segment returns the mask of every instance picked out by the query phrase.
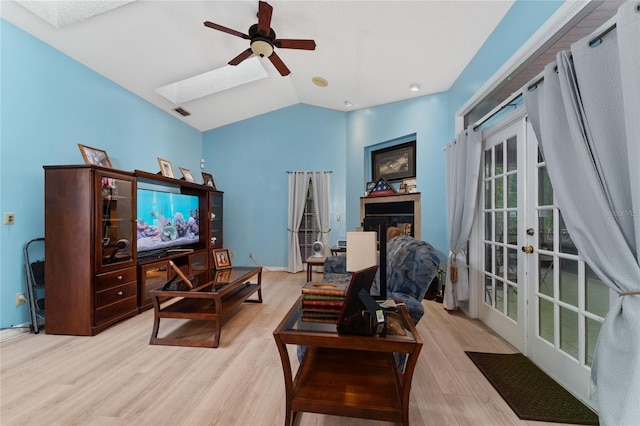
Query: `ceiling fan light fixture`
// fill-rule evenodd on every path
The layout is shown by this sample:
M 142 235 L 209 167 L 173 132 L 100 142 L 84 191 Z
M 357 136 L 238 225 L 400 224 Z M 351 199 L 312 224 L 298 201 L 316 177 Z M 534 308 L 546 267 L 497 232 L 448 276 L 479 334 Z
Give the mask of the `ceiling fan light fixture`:
M 410 91 L 415 92 L 416 92 L 420 91 L 421 87 L 421 85 L 417 83 L 412 83 L 409 87 Z
M 264 57 L 270 57 L 273 52 L 273 45 L 268 41 L 264 39 L 259 38 L 251 42 L 251 49 L 253 53 L 257 56 Z

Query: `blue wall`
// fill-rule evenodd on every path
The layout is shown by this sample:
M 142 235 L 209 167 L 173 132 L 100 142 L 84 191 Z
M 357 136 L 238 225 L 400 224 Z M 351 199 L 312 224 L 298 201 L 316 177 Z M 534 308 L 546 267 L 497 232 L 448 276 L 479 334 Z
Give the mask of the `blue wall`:
M 77 143 L 106 149 L 114 168 L 126 170 L 140 169 L 154 172 L 158 170 L 157 157 L 169 159 L 178 173 L 177 166 L 198 170 L 202 149 L 202 134 L 173 117 L 5 21 L 0 19 L 1 43 L 1 91 L 0 212 L 15 212 L 15 225 L 2 225 L 0 236 L 0 326 L 7 327 L 28 322 L 28 311 L 25 305 L 15 307 L 15 293 L 25 292 L 23 265 L 23 246 L 30 239 L 44 236 L 43 195 L 44 179 L 43 165 L 84 163 Z
M 509 59 L 558 9 L 564 2 L 560 0 L 516 0 L 505 17 L 499 24 L 448 91 L 450 102 L 451 113 L 449 117 L 453 131 L 455 127 L 453 120 L 456 111 Z
M 287 183 L 281 176 L 288 170 L 335 170 L 332 179 L 332 242 L 359 226 L 359 200 L 370 177 L 369 151 L 389 141 L 413 134 L 417 136 L 417 184 L 422 200 L 422 238 L 444 252 L 448 252 L 448 238 L 446 210 L 444 146 L 455 137 L 454 114 L 520 47 L 561 5 L 562 1 L 518 0 L 449 91 L 408 100 L 344 113 L 324 111 L 318 108 L 300 105 L 206 132 L 203 139 L 203 156 L 214 172 L 217 181 L 225 178 L 225 212 L 233 212 L 233 218 L 225 218 L 225 245 L 237 252 L 239 263 L 248 263 L 248 253 L 259 253 L 256 259 L 266 266 L 286 266 L 286 235 Z M 336 143 L 318 151 L 318 141 L 327 132 L 334 132 Z M 256 202 L 265 198 L 274 200 L 274 212 L 264 213 Z M 237 179 L 225 172 L 237 170 L 237 166 L 252 170 L 246 178 Z M 256 180 L 249 176 L 258 172 L 268 187 L 266 198 L 262 188 L 255 189 Z M 266 141 L 280 151 L 274 159 L 270 144 L 264 151 Z M 323 123 L 321 135 L 314 132 L 319 121 Z M 257 249 L 263 241 L 269 241 L 269 248 Z M 343 216 L 342 222 L 336 222 L 336 215 Z M 344 124 L 346 115 L 346 133 L 342 134 Z M 249 156 L 250 162 L 240 160 Z
M 203 137 L 203 156 L 206 165 L 205 170 L 212 173 L 218 189 L 224 191 L 224 245 L 236 253 L 235 264 L 252 264 L 248 254 L 253 253 L 256 261 L 265 266 L 287 267 L 288 171 L 303 170 L 331 170 L 331 204 L 332 220 L 330 241 L 334 244 L 337 239 L 346 236 L 344 219 L 337 221 L 337 215 L 345 216 L 345 197 L 346 113 L 300 104 L 206 132 Z
M 203 134 L 8 23 L 0 19 L 1 42 L 0 189 L 0 213 L 15 212 L 16 225 L 2 225 L 0 236 L 0 327 L 7 327 L 28 322 L 27 306 L 15 307 L 15 294 L 24 291 L 22 248 L 27 241 L 43 235 L 43 164 L 82 164 L 77 142 L 107 150 L 115 169 L 158 171 L 157 157 L 169 159 L 175 165 L 198 171 L 200 157 L 206 160 L 205 170 L 213 174 L 218 187 L 225 192 L 225 245 L 236 252 L 235 264 L 250 264 L 249 252 L 264 266 L 286 266 L 287 216 L 288 193 L 286 170 L 332 170 L 332 243 L 359 223 L 359 199 L 369 178 L 367 164 L 369 150 L 376 145 L 411 134 L 417 136 L 417 183 L 422 195 L 422 237 L 443 251 L 447 250 L 444 146 L 454 135 L 454 113 L 533 33 L 561 5 L 562 1 L 518 0 L 505 18 L 448 92 L 346 113 L 304 105 L 297 105 L 207 132 Z
M 360 225 L 360 198 L 363 194 L 366 182 L 371 180 L 369 163 L 368 148 L 410 134 L 416 134 L 416 171 L 417 187 L 421 195 L 422 212 L 421 221 L 421 239 L 429 242 L 441 251 L 446 252 L 447 246 L 445 192 L 445 158 L 443 149 L 449 138 L 450 131 L 445 124 L 449 113 L 446 93 L 442 93 L 350 112 L 348 120 L 348 156 L 346 200 L 347 210 L 347 230 L 353 230 Z

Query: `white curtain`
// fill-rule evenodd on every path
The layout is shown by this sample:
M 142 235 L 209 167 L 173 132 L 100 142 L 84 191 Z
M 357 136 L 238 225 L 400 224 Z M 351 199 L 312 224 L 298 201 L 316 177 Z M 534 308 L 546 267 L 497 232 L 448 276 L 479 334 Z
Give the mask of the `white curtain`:
M 447 173 L 446 177 L 447 207 L 449 230 L 449 246 L 450 251 L 448 260 L 449 270 L 446 276 L 445 292 L 443 303 L 445 308 L 449 310 L 458 309 L 459 302 L 468 301 L 469 293 L 469 285 L 466 255 L 466 245 L 470 235 L 474 219 L 479 183 L 480 166 L 482 149 L 482 130 L 474 131 L 471 127 L 457 135 L 459 136 L 446 147 L 446 161 Z
M 319 171 L 317 172 L 311 172 L 311 176 L 313 196 L 318 224 L 320 230 L 320 234 L 317 238 L 323 243 L 324 247 L 325 257 L 329 252 L 330 242 L 329 235 L 331 230 L 330 215 L 330 180 L 331 172 L 323 171 Z
M 308 172 L 291 172 L 289 175 L 289 197 L 288 220 L 288 272 L 295 273 L 303 270 L 303 263 L 301 257 L 298 233 L 305 207 L 310 176 L 312 174 Z
M 525 104 L 533 127 L 541 147 L 558 206 L 562 212 L 566 226 L 580 254 L 606 285 L 618 294 L 601 328 L 591 372 L 594 394 L 598 400 L 601 425 L 637 425 L 640 421 L 640 270 L 638 250 L 640 242 L 640 2 L 636 0 L 622 4 L 615 19 L 616 29 L 601 37 L 601 43 L 590 45 L 593 35 L 572 45 L 571 52 L 559 52 L 556 63 L 546 66 L 542 81 L 525 92 Z

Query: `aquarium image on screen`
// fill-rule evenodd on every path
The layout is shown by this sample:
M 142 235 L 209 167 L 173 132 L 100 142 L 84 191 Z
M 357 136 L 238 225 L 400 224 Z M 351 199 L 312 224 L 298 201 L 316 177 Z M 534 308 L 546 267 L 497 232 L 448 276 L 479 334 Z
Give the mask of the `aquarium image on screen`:
M 166 248 L 186 247 L 198 243 L 199 239 L 199 201 L 197 196 L 147 189 L 138 189 L 137 194 L 137 251 L 141 252 Z

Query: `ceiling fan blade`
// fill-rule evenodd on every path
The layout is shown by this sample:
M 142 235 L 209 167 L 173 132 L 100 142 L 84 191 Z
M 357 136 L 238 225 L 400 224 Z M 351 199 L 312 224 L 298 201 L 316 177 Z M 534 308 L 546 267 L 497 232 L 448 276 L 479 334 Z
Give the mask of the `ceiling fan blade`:
M 280 58 L 274 51 L 269 58 L 272 63 L 282 76 L 290 75 L 290 71 L 284 63 Z
M 250 57 L 253 53 L 251 49 L 252 48 L 248 48 L 230 61 L 227 63 L 230 65 L 234 65 L 234 66 L 239 64 L 246 59 Z
M 273 8 L 267 3 L 259 0 L 258 23 L 258 28 L 260 32 L 261 32 L 263 36 L 268 36 L 270 32 L 271 27 L 270 26 Z
M 279 48 L 297 49 L 308 50 L 315 50 L 316 45 L 314 40 L 290 39 L 278 39 L 274 41 L 274 45 Z
M 235 30 L 213 23 L 209 21 L 204 21 L 204 25 L 210 28 L 224 32 L 233 35 L 246 39 L 250 39 L 251 38 L 247 35 Z

